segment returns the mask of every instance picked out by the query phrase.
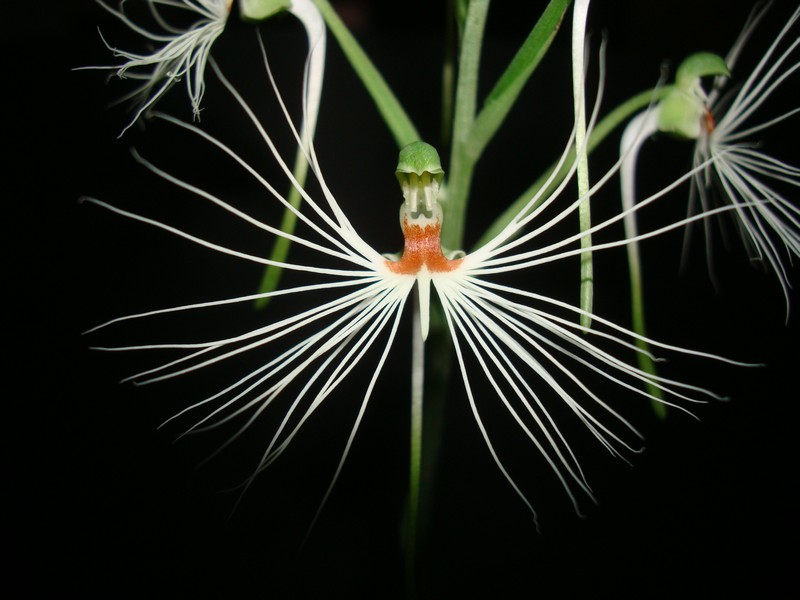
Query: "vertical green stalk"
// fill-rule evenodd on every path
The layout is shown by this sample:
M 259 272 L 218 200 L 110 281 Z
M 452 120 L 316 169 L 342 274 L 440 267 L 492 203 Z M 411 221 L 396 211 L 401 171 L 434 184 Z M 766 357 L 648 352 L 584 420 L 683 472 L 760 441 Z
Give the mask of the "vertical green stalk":
M 646 327 L 644 313 L 644 303 L 640 256 L 638 244 L 633 243 L 627 245 L 630 282 L 632 321 L 633 330 L 640 335 L 645 335 Z M 649 345 L 642 339 L 636 338 L 636 346 L 643 351 L 636 354 L 639 367 L 642 371 L 655 376 L 657 372 L 654 362 L 649 353 Z M 654 385 L 646 383 L 646 391 L 657 400 L 651 400 L 651 405 L 656 416 L 662 419 L 666 417 L 667 409 L 663 403 L 658 401 L 663 398 L 662 390 Z M 631 235 L 627 231 L 625 235 Z M 634 230 L 633 235 L 637 234 Z
M 446 12 L 445 37 L 445 52 L 442 71 L 442 106 L 441 143 L 443 147 L 449 143 L 452 133 L 454 95 L 456 50 L 458 42 L 456 32 L 456 13 L 455 0 L 448 0 Z
M 620 145 L 620 153 L 624 157 L 620 170 L 622 208 L 626 213 L 623 221 L 626 239 L 633 240 L 638 234 L 638 228 L 635 214 L 631 212 L 636 202 L 636 186 L 635 175 L 639 152 L 644 142 L 657 131 L 658 113 L 652 109 L 633 118 L 623 133 Z M 636 338 L 636 346 L 644 352 L 637 352 L 637 360 L 640 369 L 654 377 L 658 376 L 655 364 L 649 353 L 649 346 L 643 338 L 647 335 L 644 312 L 644 300 L 639 243 L 634 241 L 626 245 L 629 269 L 632 324 L 633 331 L 640 336 Z M 660 418 L 666 417 L 667 407 L 662 403 L 663 391 L 651 383 L 646 383 L 646 391 L 652 396 L 651 403 L 654 413 Z
M 476 114 L 478 77 L 483 36 L 490 0 L 472 0 L 469 5 L 461 39 L 456 92 L 450 166 L 447 183 L 447 196 L 443 205 L 444 217 L 443 221 L 442 246 L 449 249 L 459 249 L 462 245 L 466 207 L 474 168 L 479 154 L 470 142 L 470 133 Z
M 575 141 L 577 152 L 577 180 L 579 197 L 585 198 L 579 208 L 579 226 L 582 233 L 587 232 L 591 227 L 591 215 L 589 191 L 590 187 L 588 165 L 588 155 L 586 147 L 585 81 L 584 66 L 585 28 L 589 0 L 579 0 L 574 3 L 572 41 L 572 68 L 576 129 Z M 591 235 L 587 234 L 581 238 L 581 248 L 585 250 L 580 254 L 580 307 L 584 312 L 580 318 L 581 326 L 590 327 L 593 302 L 593 270 L 592 253 L 589 249 L 592 244 Z
M 421 487 L 421 473 L 423 438 L 423 405 L 425 374 L 425 356 L 420 317 L 419 298 L 415 294 L 412 342 L 411 401 L 410 454 L 410 474 L 406 548 L 406 583 L 410 598 L 416 596 L 417 585 L 416 578 L 416 571 Z

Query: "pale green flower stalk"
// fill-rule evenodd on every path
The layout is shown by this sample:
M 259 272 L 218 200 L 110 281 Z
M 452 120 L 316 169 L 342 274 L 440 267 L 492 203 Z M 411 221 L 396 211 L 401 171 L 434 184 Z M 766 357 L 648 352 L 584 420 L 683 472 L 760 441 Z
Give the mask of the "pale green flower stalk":
M 621 172 L 623 202 L 627 208 L 635 202 L 635 177 L 636 161 L 640 147 L 649 136 L 658 131 L 694 141 L 693 165 L 695 169 L 690 192 L 690 214 L 695 211 L 698 199 L 702 211 L 720 202 L 731 207 L 742 239 L 752 258 L 767 265 L 777 276 L 786 298 L 788 311 L 790 285 L 781 255 L 800 257 L 800 210 L 769 181 L 795 188 L 800 187 L 800 169 L 767 155 L 754 136 L 800 112 L 800 106 L 763 122 L 751 124 L 756 112 L 800 67 L 800 60 L 792 57 L 800 43 L 797 37 L 792 38 L 789 33 L 800 16 L 800 8 L 796 9 L 753 70 L 733 94 L 720 95 L 745 44 L 767 9 L 767 5 L 755 9 L 725 60 L 710 53 L 698 53 L 687 58 L 678 70 L 674 87 L 654 109 L 640 115 L 630 123 L 623 137 L 620 150 L 628 155 Z M 632 295 L 641 295 L 638 250 L 631 244 Z M 701 77 L 716 75 L 714 87 L 708 94 L 703 88 Z M 630 237 L 636 236 L 635 222 L 632 217 L 625 223 Z M 784 50 L 778 51 L 784 41 L 790 41 Z M 635 318 L 641 308 L 634 307 Z M 710 234 L 706 223 L 707 241 Z
M 267 293 L 211 300 L 122 317 L 99 326 L 94 331 L 124 321 L 150 319 L 183 311 L 211 318 L 216 309 L 265 297 L 291 300 L 318 297 L 310 306 L 253 330 L 199 342 L 176 342 L 101 348 L 110 351 L 172 350 L 182 355 L 128 378 L 139 383 L 152 383 L 191 374 L 220 363 L 235 367 L 234 357 L 246 353 L 262 352 L 262 365 L 196 402 L 170 419 L 194 419 L 187 431 L 202 431 L 236 423 L 237 430 L 217 451 L 234 442 L 280 398 L 286 410 L 242 490 L 281 457 L 322 403 L 335 402 L 337 389 L 359 363 L 372 365 L 355 420 L 319 510 L 331 494 L 369 407 L 378 379 L 389 362 L 406 303 L 416 287 L 420 320 L 414 324 L 424 342 L 431 301 L 440 303 L 453 344 L 466 399 L 487 449 L 506 482 L 536 519 L 532 502 L 491 441 L 494 435 L 481 416 L 488 402 L 497 402 L 558 478 L 576 510 L 580 512 L 579 494 L 594 499 L 578 458 L 550 410 L 559 403 L 614 457 L 637 449 L 639 434 L 618 410 L 592 390 L 591 378 L 615 384 L 635 396 L 654 398 L 639 385 L 652 384 L 664 393 L 663 403 L 680 408 L 718 396 L 701 388 L 643 372 L 616 355 L 633 351 L 640 336 L 595 314 L 591 330 L 578 322 L 585 311 L 566 302 L 497 279 L 519 271 L 531 282 L 531 268 L 582 255 L 581 238 L 601 234 L 624 219 L 625 211 L 592 226 L 588 230 L 538 245 L 539 237 L 575 215 L 587 197 L 565 198 L 565 191 L 578 170 L 572 157 L 576 126 L 556 164 L 567 167 L 567 176 L 545 196 L 550 180 L 495 237 L 472 253 L 443 254 L 440 240 L 443 212 L 438 195 L 442 174 L 431 159 L 436 151 L 419 142 L 400 161 L 399 178 L 403 197 L 400 213 L 405 245 L 401 255 L 385 255 L 370 246 L 354 228 L 336 194 L 327 186 L 313 142 L 306 147 L 284 108 L 287 122 L 322 191 L 318 200 L 302 188 L 265 127 L 215 63 L 209 63 L 244 114 L 264 148 L 305 201 L 296 209 L 256 168 L 237 154 L 233 147 L 190 123 L 157 112 L 154 116 L 190 134 L 242 168 L 253 184 L 293 213 L 304 226 L 304 234 L 289 233 L 255 219 L 218 196 L 173 175 L 137 155 L 138 162 L 170 183 L 217 207 L 235 223 L 288 239 L 316 255 L 310 262 L 281 263 L 211 242 L 163 223 L 90 198 L 89 202 L 226 256 L 264 266 L 277 266 L 305 277 L 297 286 Z M 587 249 L 596 252 L 653 237 L 707 215 L 698 215 L 630 239 L 596 242 Z M 691 173 L 637 204 L 631 211 L 642 211 L 689 178 Z M 647 343 L 662 350 L 725 360 L 648 339 Z M 489 398 L 473 394 L 472 382 L 483 377 L 494 392 Z M 587 191 L 593 195 L 617 173 L 621 160 Z M 357 199 L 347 201 L 348 210 L 376 210 Z M 589 136 L 597 118 L 597 101 L 586 129 Z M 308 88 L 304 89 L 304 103 L 310 103 Z
M 575 120 L 576 126 L 575 143 L 577 150 L 577 176 L 578 194 L 586 199 L 579 209 L 579 225 L 582 232 L 588 231 L 591 226 L 591 211 L 590 207 L 588 157 L 586 149 L 586 124 L 584 88 L 585 67 L 584 69 L 586 20 L 590 2 L 586 0 L 576 0 L 573 12 L 572 45 L 572 71 Z M 587 249 L 592 245 L 591 235 L 586 235 L 581 240 L 581 245 L 587 250 L 581 255 L 580 280 L 580 305 L 585 314 L 581 316 L 581 324 L 586 327 L 590 327 L 593 299 L 593 268 L 591 252 Z

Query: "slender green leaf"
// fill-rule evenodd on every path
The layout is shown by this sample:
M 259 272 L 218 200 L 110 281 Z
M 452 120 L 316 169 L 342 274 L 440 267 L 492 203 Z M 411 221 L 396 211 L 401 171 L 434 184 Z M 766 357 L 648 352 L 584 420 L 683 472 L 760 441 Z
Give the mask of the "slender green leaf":
M 336 38 L 344 53 L 375 103 L 381 115 L 392 133 L 399 148 L 404 146 L 421 138 L 412 122 L 396 97 L 380 73 L 327 0 L 314 0 L 325 20 L 330 30 Z
M 443 222 L 442 243 L 445 248 L 456 249 L 461 248 L 468 195 L 477 156 L 469 144 L 469 134 L 475 119 L 479 70 L 483 36 L 490 0 L 472 0 L 469 5 L 461 39 L 456 92 L 450 166 L 448 175 L 446 200 L 443 204 L 444 217 Z
M 505 119 L 528 80 L 535 70 L 546 53 L 559 29 L 571 0 L 552 0 L 549 4 L 512 60 L 491 91 L 477 117 L 470 133 L 470 145 L 482 151 L 489 142 Z

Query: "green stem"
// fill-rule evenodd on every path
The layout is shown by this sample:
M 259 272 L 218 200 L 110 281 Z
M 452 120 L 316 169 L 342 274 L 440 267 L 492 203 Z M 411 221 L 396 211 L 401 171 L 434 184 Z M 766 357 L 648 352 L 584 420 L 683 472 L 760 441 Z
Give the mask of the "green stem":
M 443 148 L 447 146 L 451 140 L 454 104 L 455 66 L 455 55 L 458 44 L 455 0 L 448 0 L 446 12 L 445 39 L 445 52 L 442 73 L 442 110 L 441 143 Z
M 589 233 L 591 226 L 590 184 L 588 164 L 588 153 L 585 146 L 586 140 L 585 77 L 584 69 L 585 27 L 589 4 L 588 0 L 584 2 L 576 2 L 574 9 L 572 43 L 572 69 L 574 108 L 576 128 L 575 141 L 577 156 L 576 170 L 578 191 L 578 196 L 585 199 L 579 206 L 579 226 L 582 236 L 580 242 L 583 251 L 580 256 L 580 306 L 582 310 L 580 321 L 581 325 L 587 328 L 591 326 L 591 316 L 593 305 L 593 280 L 592 239 Z
M 485 102 L 476 118 L 469 135 L 469 144 L 480 154 L 485 148 L 507 116 L 525 85 L 547 52 L 558 31 L 571 0 L 551 0 L 522 45 L 487 97 Z
M 423 407 L 425 372 L 425 346 L 422 336 L 420 321 L 419 298 L 415 295 L 412 348 L 411 399 L 410 477 L 406 551 L 406 576 L 407 588 L 410 597 L 415 597 L 417 588 L 416 573 L 417 555 L 419 536 L 419 516 L 421 489 L 423 435 Z
M 637 244 L 628 244 L 627 249 L 629 268 L 632 317 L 633 330 L 640 335 L 645 336 L 646 330 L 640 254 Z M 649 345 L 642 339 L 636 338 L 636 346 L 644 352 L 637 352 L 637 360 L 640 369 L 653 376 L 657 375 L 657 370 L 654 362 L 649 353 Z M 653 396 L 655 400 L 651 399 L 651 406 L 657 417 L 664 419 L 667 414 L 667 406 L 657 400 L 663 399 L 663 393 L 661 389 L 648 382 L 645 387 L 647 392 Z
M 654 113 L 643 113 L 631 121 L 623 134 L 620 146 L 624 158 L 620 171 L 622 207 L 626 214 L 623 220 L 626 238 L 633 241 L 638 235 L 638 228 L 636 214 L 632 212 L 636 201 L 635 176 L 639 152 L 643 143 L 659 129 Z M 631 241 L 626 246 L 629 269 L 632 324 L 633 331 L 639 335 L 636 340 L 636 346 L 643 352 L 637 352 L 637 359 L 640 369 L 655 378 L 657 374 L 655 364 L 650 355 L 649 346 L 645 340 L 646 330 L 644 311 L 644 297 L 639 242 Z M 645 386 L 646 391 L 652 396 L 651 403 L 654 413 L 660 418 L 666 418 L 667 408 L 663 401 L 663 391 L 648 381 Z
M 460 43 L 460 53 L 456 93 L 450 166 L 447 184 L 447 196 L 443 206 L 444 216 L 443 221 L 442 246 L 449 249 L 459 249 L 462 245 L 467 201 L 475 164 L 479 155 L 469 143 L 469 135 L 475 119 L 477 98 L 478 76 L 483 36 L 490 0 L 473 0 L 469 5 Z

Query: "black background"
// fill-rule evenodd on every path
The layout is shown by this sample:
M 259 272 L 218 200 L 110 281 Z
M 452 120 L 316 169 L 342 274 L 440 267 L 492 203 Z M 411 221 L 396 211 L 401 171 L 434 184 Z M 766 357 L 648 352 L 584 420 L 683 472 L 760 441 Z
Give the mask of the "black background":
M 236 171 L 209 160 L 204 147 L 157 123 L 115 139 L 127 119 L 123 108 L 106 106 L 128 88 L 96 71 L 72 71 L 73 67 L 112 62 L 95 28 L 124 48 L 129 34 L 91 1 L 15 3 L 6 7 L 2 28 L 5 242 L 6 352 L 3 501 L 4 585 L 18 587 L 7 597 L 226 597 L 402 597 L 404 580 L 399 535 L 406 483 L 407 429 L 404 334 L 376 394 L 338 485 L 303 551 L 297 550 L 332 474 L 357 405 L 358 384 L 341 392 L 343 408 L 329 405 L 309 427 L 309 434 L 251 489 L 231 518 L 234 495 L 217 493 L 247 471 L 263 440 L 253 438 L 203 469 L 193 469 L 215 446 L 214 436 L 173 443 L 180 426 L 157 429 L 159 423 L 203 393 L 196 381 L 137 388 L 116 382 L 148 364 L 146 357 L 90 352 L 91 343 L 126 343 L 125 332 L 95 339 L 80 332 L 116 315 L 254 289 L 259 271 L 196 249 L 77 201 L 85 193 L 203 231 L 213 231 L 213 217 L 172 208 L 171 188 L 133 163 L 130 146 L 185 170 L 200 164 L 209 181 L 237 200 Z M 547 470 L 524 444 L 509 446 L 539 513 L 540 535 L 485 451 L 456 380 L 450 399 L 428 549 L 421 569 L 427 597 L 571 597 L 580 593 L 645 598 L 726 597 L 733 592 L 777 598 L 793 596 L 797 527 L 795 426 L 798 358 L 796 313 L 785 324 L 785 305 L 774 276 L 750 265 L 740 247 L 715 241 L 716 288 L 709 280 L 701 243 L 693 245 L 689 270 L 679 274 L 680 233 L 643 246 L 651 333 L 656 339 L 767 365 L 759 368 L 725 367 L 702 360 L 672 355 L 666 372 L 733 398 L 697 409 L 698 420 L 674 412 L 662 424 L 643 407 L 624 410 L 647 437 L 647 450 L 625 465 L 579 434 L 576 442 L 600 502 L 579 520 Z M 317 147 L 330 185 L 360 230 L 375 225 L 370 242 L 400 246 L 399 233 L 374 222 L 395 224 L 398 199 L 392 172 L 397 150 L 331 37 Z M 591 28 L 608 33 L 607 108 L 656 82 L 662 60 L 676 61 L 694 50 L 727 51 L 748 14 L 748 2 L 644 2 L 607 0 L 592 4 Z M 467 240 L 554 158 L 569 131 L 571 105 L 567 36 L 563 32 L 476 173 L 474 203 Z M 337 3 L 427 139 L 437 138 L 443 9 L 438 2 L 378 3 Z M 488 88 L 540 9 L 494 2 L 488 28 L 484 86 Z M 251 28 L 232 22 L 213 51 L 228 76 L 252 95 L 267 89 Z M 271 60 L 291 104 L 304 51 L 302 30 L 289 19 L 263 26 Z M 627 296 L 622 252 L 598 259 L 597 312 L 625 322 Z M 642 153 L 643 187 L 668 182 L 689 165 L 688 146 L 657 138 Z M 210 74 L 202 126 L 221 131 L 243 124 L 226 118 L 232 103 Z M 777 2 L 743 57 L 743 69 L 761 54 L 793 8 Z M 766 134 L 768 152 L 797 165 L 797 118 Z M 574 291 L 575 271 L 555 269 L 543 289 Z M 159 108 L 189 119 L 183 88 L 173 90 Z M 793 108 L 797 98 L 797 75 L 765 110 Z M 655 219 L 683 217 L 686 198 L 679 191 Z M 616 137 L 597 154 L 597 169 L 612 163 Z M 617 192 L 609 187 L 602 196 L 612 213 Z M 610 390 L 616 403 L 634 406 L 623 392 Z M 256 253 L 261 239 L 237 240 Z M 228 323 L 212 323 L 208 331 L 228 331 Z

